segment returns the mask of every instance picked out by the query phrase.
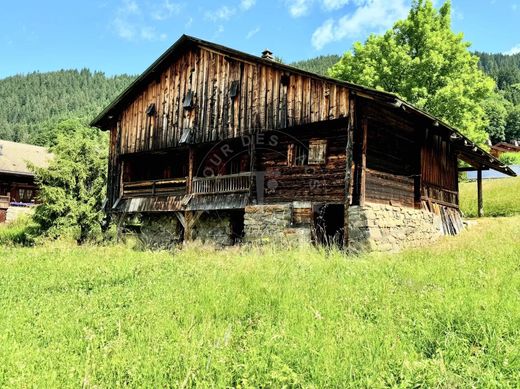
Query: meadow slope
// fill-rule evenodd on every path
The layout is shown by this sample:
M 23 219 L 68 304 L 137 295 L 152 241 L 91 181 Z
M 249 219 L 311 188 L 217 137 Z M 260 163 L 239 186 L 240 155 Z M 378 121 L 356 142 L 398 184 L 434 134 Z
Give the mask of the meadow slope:
M 259 386 L 414 387 L 419 385 L 449 387 L 516 386 L 520 380 L 520 240 L 520 217 L 483 220 L 457 238 L 446 238 L 434 246 L 393 255 L 369 255 L 356 258 L 304 248 L 296 250 L 253 249 L 216 251 L 206 247 L 193 247 L 177 252 L 141 252 L 122 247 L 77 247 L 62 245 L 31 248 L 0 248 L 0 387 L 83 387 L 142 386 L 152 387 L 181 386 Z
M 492 179 L 483 180 L 483 194 L 484 214 L 487 216 L 508 216 L 520 214 L 520 177 L 512 178 Z M 477 217 L 477 185 L 475 181 L 460 183 L 459 187 L 460 191 L 460 206 L 462 211 L 466 217 Z

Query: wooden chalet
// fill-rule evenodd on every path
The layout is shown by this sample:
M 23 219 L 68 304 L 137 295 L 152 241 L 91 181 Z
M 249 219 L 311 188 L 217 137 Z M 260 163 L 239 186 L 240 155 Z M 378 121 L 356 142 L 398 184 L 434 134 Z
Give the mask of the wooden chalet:
M 516 141 L 511 143 L 505 142 L 500 142 L 492 146 L 491 147 L 490 153 L 494 156 L 498 158 L 499 158 L 501 154 L 506 153 L 520 153 L 520 141 Z
M 52 155 L 45 148 L 32 145 L 0 140 L 0 222 L 5 222 L 9 207 L 25 207 L 33 205 L 35 202 L 38 190 L 37 186 L 34 180 L 34 174 L 28 166 L 28 162 L 38 167 L 46 167 Z
M 434 231 L 453 233 L 460 229 L 458 178 L 458 160 L 465 161 L 476 169 L 494 169 L 514 176 L 511 170 L 451 127 L 392 94 L 317 75 L 273 61 L 269 51 L 258 57 L 184 35 L 157 60 L 93 121 L 91 125 L 111 132 L 107 211 L 115 216 L 139 213 L 147 217 L 178 222 L 175 232 L 179 240 L 197 238 L 227 243 L 281 238 L 323 241 L 340 238 L 347 246 L 365 240 L 371 248 L 387 249 L 386 237 L 379 239 L 375 228 L 389 229 L 393 241 L 416 241 Z M 432 228 L 417 228 L 417 224 L 432 224 Z M 392 216 L 397 222 L 387 223 Z

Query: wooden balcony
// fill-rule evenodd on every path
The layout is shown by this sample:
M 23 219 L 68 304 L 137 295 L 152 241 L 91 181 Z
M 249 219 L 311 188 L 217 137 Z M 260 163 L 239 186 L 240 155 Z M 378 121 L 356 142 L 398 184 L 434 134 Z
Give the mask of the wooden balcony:
M 127 182 L 123 183 L 123 197 L 127 198 L 132 197 L 163 196 L 181 196 L 186 194 L 186 185 L 187 181 L 186 178 L 176 178 L 174 179 L 168 179 L 152 180 L 132 182 Z
M 251 185 L 251 179 L 252 173 L 247 172 L 236 174 L 219 176 L 203 177 L 194 177 L 192 185 L 192 194 L 219 194 L 232 193 L 249 192 Z

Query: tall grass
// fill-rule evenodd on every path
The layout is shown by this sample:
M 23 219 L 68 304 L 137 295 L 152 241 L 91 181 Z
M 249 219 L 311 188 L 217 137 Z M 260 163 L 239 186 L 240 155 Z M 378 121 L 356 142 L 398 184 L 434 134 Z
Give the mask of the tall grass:
M 66 245 L 29 248 L 0 248 L 0 387 L 91 387 L 136 386 L 157 387 L 230 386 L 253 387 L 367 387 L 400 386 L 482 387 L 515 386 L 520 380 L 520 295 L 520 217 L 484 221 L 456 238 L 447 238 L 434 247 L 403 252 L 398 255 L 370 255 L 348 259 L 340 253 L 312 249 L 278 250 L 270 248 L 215 251 L 209 248 L 191 247 L 179 252 L 137 252 L 125 247 L 75 247 Z
M 483 180 L 483 198 L 484 212 L 486 216 L 508 216 L 520 214 L 520 176 L 515 178 L 493 179 Z M 477 217 L 477 186 L 476 182 L 466 182 L 460 184 L 460 207 L 465 216 L 470 217 Z

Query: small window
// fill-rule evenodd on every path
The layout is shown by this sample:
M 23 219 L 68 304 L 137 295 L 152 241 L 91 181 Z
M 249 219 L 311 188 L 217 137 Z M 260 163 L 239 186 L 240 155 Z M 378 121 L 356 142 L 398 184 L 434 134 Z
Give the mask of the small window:
M 302 166 L 307 165 L 308 161 L 308 150 L 307 145 L 300 143 L 293 143 L 288 146 L 288 153 L 287 157 L 288 157 L 287 161 L 289 166 Z
M 193 107 L 193 103 L 194 95 L 193 91 L 189 90 L 188 91 L 185 96 L 183 102 L 183 108 L 189 110 L 191 110 Z
M 327 140 L 323 139 L 314 139 L 309 141 L 308 162 L 309 165 L 322 164 L 326 163 L 326 158 Z

